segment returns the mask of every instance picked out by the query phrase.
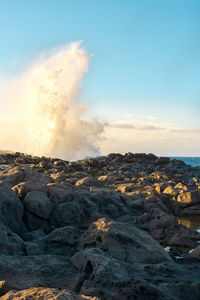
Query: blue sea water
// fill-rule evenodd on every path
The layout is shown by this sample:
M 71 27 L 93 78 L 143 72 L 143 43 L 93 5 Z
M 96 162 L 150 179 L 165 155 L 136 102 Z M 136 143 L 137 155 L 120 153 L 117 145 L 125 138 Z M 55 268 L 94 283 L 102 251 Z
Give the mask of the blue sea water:
M 172 159 L 176 159 L 184 161 L 185 163 L 192 166 L 193 167 L 199 166 L 200 168 L 200 157 L 169 157 Z

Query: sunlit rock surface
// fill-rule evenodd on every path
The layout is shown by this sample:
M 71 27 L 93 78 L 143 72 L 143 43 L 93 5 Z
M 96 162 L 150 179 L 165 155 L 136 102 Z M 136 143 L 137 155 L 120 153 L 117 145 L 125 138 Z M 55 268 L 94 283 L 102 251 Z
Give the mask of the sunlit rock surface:
M 106 156 L 70 162 L 54 158 L 36 157 L 19 153 L 10 153 L 0 152 L 0 293 L 1 299 L 87 299 L 95 300 L 104 299 L 118 300 L 129 299 L 162 299 L 166 300 L 189 299 L 198 299 L 200 291 L 200 252 L 199 248 L 200 234 L 196 228 L 200 227 L 200 192 L 200 168 L 187 166 L 184 162 L 167 158 L 158 158 L 152 154 L 110 154 Z

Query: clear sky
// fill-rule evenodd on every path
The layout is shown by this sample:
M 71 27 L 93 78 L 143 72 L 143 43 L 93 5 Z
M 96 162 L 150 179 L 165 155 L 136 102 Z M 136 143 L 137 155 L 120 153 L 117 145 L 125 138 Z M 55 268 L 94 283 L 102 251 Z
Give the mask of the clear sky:
M 112 132 L 108 129 L 107 136 L 127 135 L 127 139 L 131 138 L 130 123 L 135 125 L 135 130 L 144 125 L 167 129 L 167 135 L 159 128 L 159 135 L 161 139 L 157 136 L 155 141 L 160 145 L 157 151 L 148 144 L 147 151 L 145 151 L 145 144 L 140 141 L 141 148 L 131 144 L 127 150 L 135 150 L 146 152 L 151 150 L 157 154 L 182 155 L 200 155 L 200 21 L 200 0 L 142 0 L 25 0 L 7 0 L 0 2 L 0 35 L 1 39 L 0 56 L 0 70 L 1 76 L 11 76 L 20 71 L 25 65 L 42 51 L 46 50 L 72 42 L 82 40 L 87 51 L 92 54 L 87 75 L 82 84 L 81 100 L 89 107 L 84 117 L 96 117 L 102 121 L 113 122 L 114 126 L 124 130 L 123 133 Z M 181 140 L 185 139 L 181 150 L 176 147 L 165 147 L 167 140 L 163 140 L 163 135 L 168 136 L 170 143 L 177 140 L 176 136 L 172 136 L 176 132 L 181 132 Z M 150 132 L 143 132 L 144 138 L 148 139 Z M 115 149 L 107 145 L 103 152 Z M 120 151 L 125 149 L 116 145 L 116 149 Z M 126 133 L 124 127 L 128 127 Z

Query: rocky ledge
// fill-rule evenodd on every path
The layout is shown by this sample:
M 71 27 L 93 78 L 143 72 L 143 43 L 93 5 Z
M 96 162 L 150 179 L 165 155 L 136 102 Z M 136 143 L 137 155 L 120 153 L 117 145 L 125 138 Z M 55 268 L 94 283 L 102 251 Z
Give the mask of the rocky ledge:
M 177 221 L 185 216 L 200 216 L 200 167 L 193 168 L 180 161 L 167 158 L 159 158 L 152 154 L 111 154 L 105 157 L 91 158 L 73 162 L 43 157 L 35 157 L 18 153 L 0 153 L 0 298 L 5 299 L 88 299 L 92 300 L 107 299 L 115 300 L 132 299 L 161 299 L 165 300 L 190 299 L 199 299 L 200 289 L 200 232 L 186 226 Z

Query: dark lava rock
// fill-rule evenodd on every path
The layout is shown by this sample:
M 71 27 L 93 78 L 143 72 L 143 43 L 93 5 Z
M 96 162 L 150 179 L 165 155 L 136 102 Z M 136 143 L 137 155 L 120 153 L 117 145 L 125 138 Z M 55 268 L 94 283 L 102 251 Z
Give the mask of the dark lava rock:
M 87 247 L 95 246 L 106 252 L 106 254 L 120 261 L 125 261 L 131 264 L 135 262 L 148 263 L 158 263 L 164 261 L 171 261 L 171 259 L 167 253 L 163 249 L 149 234 L 144 231 L 125 223 L 115 222 L 105 218 L 102 218 L 91 224 L 88 229 L 80 239 L 80 247 L 85 249 Z
M 0 185 L 0 220 L 12 230 L 15 232 L 19 232 L 21 225 L 24 208 L 22 203 L 13 191 L 10 190 L 2 185 Z
M 50 200 L 46 194 L 46 193 L 38 191 L 30 191 L 26 196 L 23 202 L 25 209 L 39 217 L 45 219 L 49 219 L 51 215 L 53 208 L 53 204 Z
M 200 233 L 177 222 L 177 216 L 200 216 L 200 168 L 193 168 L 178 160 L 172 160 L 150 154 L 129 152 L 124 155 L 115 153 L 99 157 L 70 162 L 55 158 L 36 157 L 19 153 L 6 153 L 0 151 L 0 281 L 0 295 L 2 299 L 55 299 L 128 300 L 132 299 L 141 300 L 159 299 L 168 300 L 198 300 L 200 292 L 200 252 L 199 247 Z

